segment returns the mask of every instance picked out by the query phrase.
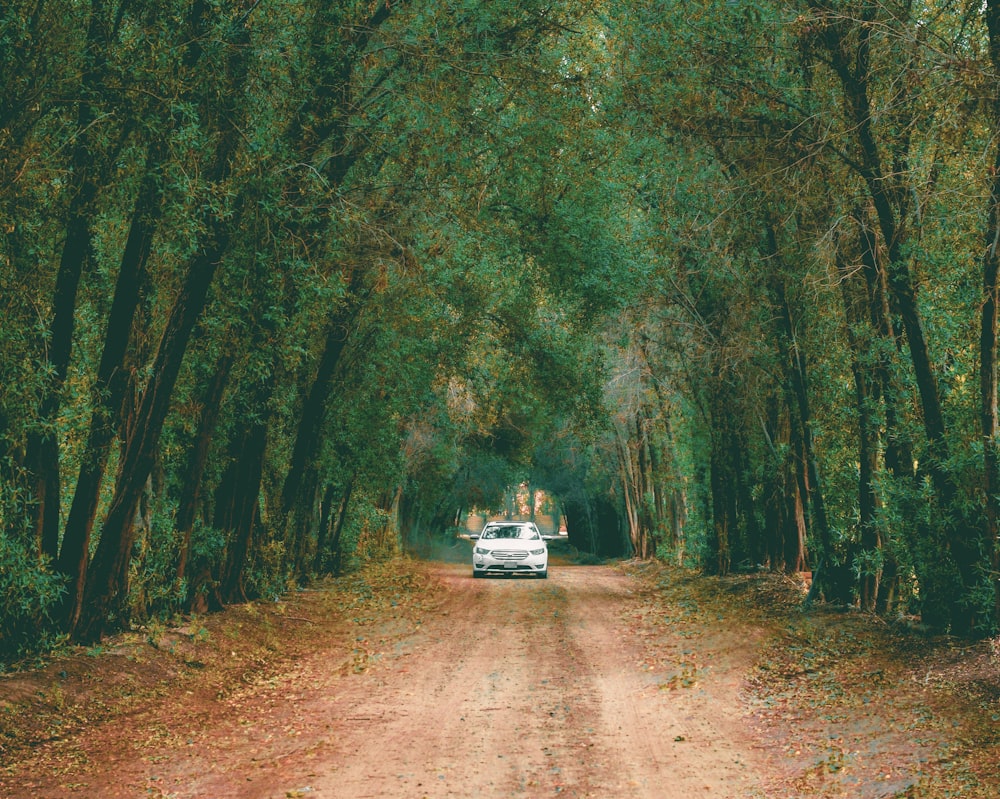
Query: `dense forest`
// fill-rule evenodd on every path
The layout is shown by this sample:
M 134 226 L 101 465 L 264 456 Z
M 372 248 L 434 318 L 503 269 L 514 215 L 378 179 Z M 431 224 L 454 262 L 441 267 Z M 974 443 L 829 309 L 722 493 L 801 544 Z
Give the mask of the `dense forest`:
M 998 351 L 1000 204 L 1000 0 L 774 2 L 618 0 L 9 0 L 0 10 L 0 649 L 8 661 L 66 640 L 89 642 L 143 620 L 274 595 L 365 558 L 421 548 L 453 531 L 464 509 L 496 507 L 508 486 L 524 482 L 556 494 L 574 546 L 599 556 L 673 559 L 720 575 L 737 570 L 813 571 L 810 599 L 853 604 L 870 613 L 919 615 L 928 627 L 974 637 L 994 634 L 1000 614 Z

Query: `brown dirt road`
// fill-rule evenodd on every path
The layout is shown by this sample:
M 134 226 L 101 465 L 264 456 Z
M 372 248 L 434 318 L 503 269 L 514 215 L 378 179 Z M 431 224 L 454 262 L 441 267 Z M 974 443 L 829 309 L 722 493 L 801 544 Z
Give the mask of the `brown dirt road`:
M 776 694 L 752 682 L 778 661 L 760 662 L 774 636 L 733 606 L 659 593 L 651 581 L 613 566 L 553 566 L 549 579 L 472 579 L 465 564 L 422 564 L 406 589 L 394 592 L 390 575 L 376 593 L 363 581 L 332 592 L 304 593 L 294 604 L 215 627 L 166 631 L 93 657 L 79 654 L 34 676 L 0 681 L 0 707 L 26 709 L 28 686 L 43 697 L 48 733 L 37 729 L 29 746 L 10 745 L 11 761 L 0 767 L 0 798 L 147 797 L 238 799 L 409 797 L 603 797 L 646 799 L 988 795 L 919 792 L 924 770 L 943 746 L 939 725 L 925 724 L 918 743 L 907 729 L 890 739 L 877 738 L 876 761 L 828 767 L 833 729 L 784 723 L 775 715 Z M 861 727 L 839 723 L 835 729 L 850 762 L 849 733 Z M 897 712 L 909 718 L 917 705 L 903 703 Z
M 630 596 L 629 580 L 619 572 L 593 567 L 554 569 L 548 582 L 519 579 L 468 580 L 467 569 L 448 569 L 441 577 L 455 588 L 445 614 L 426 630 L 420 646 L 370 678 L 374 683 L 330 710 L 350 722 L 331 745 L 326 768 L 301 769 L 297 784 L 311 786 L 320 797 L 509 797 L 513 796 L 688 797 L 706 794 L 741 796 L 753 788 L 753 770 L 743 765 L 749 754 L 733 744 L 725 704 L 735 684 L 720 684 L 718 695 L 703 695 L 701 711 L 693 714 L 693 703 L 667 696 L 640 666 L 642 657 L 624 630 Z M 245 796 L 281 796 L 274 783 Z

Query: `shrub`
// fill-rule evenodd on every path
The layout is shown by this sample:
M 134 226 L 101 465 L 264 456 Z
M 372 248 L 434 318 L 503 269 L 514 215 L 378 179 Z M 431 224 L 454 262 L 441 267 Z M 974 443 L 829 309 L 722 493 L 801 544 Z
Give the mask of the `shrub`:
M 65 591 L 64 579 L 51 573 L 45 564 L 22 543 L 0 531 L 0 664 L 8 664 L 27 655 L 50 648 L 58 636 L 57 627 L 51 615 Z

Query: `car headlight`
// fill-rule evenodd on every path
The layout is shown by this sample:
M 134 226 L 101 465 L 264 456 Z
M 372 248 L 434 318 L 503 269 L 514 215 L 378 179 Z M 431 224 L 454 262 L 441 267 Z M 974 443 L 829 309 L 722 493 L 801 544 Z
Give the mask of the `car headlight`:
M 531 555 L 537 556 L 545 553 L 545 548 L 540 548 L 542 549 L 532 550 L 530 551 Z
M 490 550 L 486 548 L 477 546 L 473 549 L 476 554 L 483 555 L 489 554 Z

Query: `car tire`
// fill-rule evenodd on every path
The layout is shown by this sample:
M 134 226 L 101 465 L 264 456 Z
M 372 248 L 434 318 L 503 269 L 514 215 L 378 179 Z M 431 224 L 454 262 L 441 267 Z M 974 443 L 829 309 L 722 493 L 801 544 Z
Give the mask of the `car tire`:
M 481 578 L 485 576 L 484 572 L 477 570 L 473 570 L 472 577 L 475 578 Z
M 543 579 L 547 579 L 547 570 L 538 573 L 539 578 Z

